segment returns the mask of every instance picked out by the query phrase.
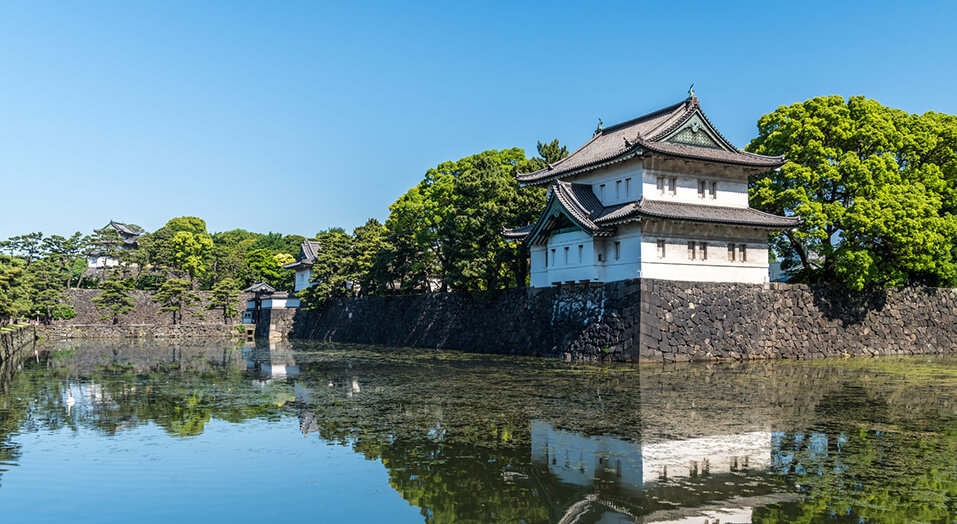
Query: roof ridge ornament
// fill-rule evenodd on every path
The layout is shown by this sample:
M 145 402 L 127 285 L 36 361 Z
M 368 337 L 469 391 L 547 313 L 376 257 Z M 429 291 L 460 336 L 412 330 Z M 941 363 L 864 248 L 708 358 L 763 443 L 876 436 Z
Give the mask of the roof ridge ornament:
M 597 127 L 594 133 L 596 135 L 602 133 L 603 129 L 603 122 L 601 118 L 599 116 Z
M 689 99 L 692 98 L 696 98 L 695 93 L 693 87 L 694 89 L 694 83 L 692 83 L 689 88 L 688 91 Z

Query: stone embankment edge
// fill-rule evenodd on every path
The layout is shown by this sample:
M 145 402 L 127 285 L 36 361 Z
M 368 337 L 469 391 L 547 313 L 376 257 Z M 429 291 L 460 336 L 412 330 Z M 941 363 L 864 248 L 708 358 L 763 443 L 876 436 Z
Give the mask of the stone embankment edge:
M 24 349 L 30 344 L 36 340 L 37 334 L 33 324 L 16 328 L 11 331 L 7 331 L 0 333 L 0 363 L 4 362 L 8 360 Z
M 56 325 L 44 326 L 40 328 L 40 334 L 51 339 L 97 338 L 149 338 L 178 339 L 197 338 L 218 339 L 239 338 L 245 336 L 245 328 L 238 324 L 143 324 L 109 325 L 86 324 L 84 325 Z

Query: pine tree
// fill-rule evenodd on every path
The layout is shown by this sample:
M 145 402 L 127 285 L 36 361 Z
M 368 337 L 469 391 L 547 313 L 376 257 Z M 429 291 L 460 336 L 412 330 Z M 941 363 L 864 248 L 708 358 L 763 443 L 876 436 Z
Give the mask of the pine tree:
M 100 318 L 104 320 L 112 319 L 114 325 L 118 324 L 120 315 L 124 315 L 132 312 L 135 308 L 135 302 L 133 298 L 130 294 L 130 285 L 128 281 L 113 280 L 105 281 L 100 284 L 101 292 L 99 296 L 90 300 L 96 304 L 96 309 L 104 313 Z
M 235 306 L 238 300 L 238 287 L 235 279 L 227 278 L 216 283 L 211 292 L 211 297 L 209 302 L 206 306 L 206 310 L 221 309 L 224 323 L 228 323 L 229 319 L 237 314 Z
M 180 279 L 170 279 L 163 283 L 159 290 L 153 296 L 153 300 L 161 305 L 159 312 L 168 312 L 172 313 L 172 320 L 174 325 L 182 322 L 182 314 L 184 309 L 188 309 L 200 301 L 200 297 L 192 292 L 192 288 L 191 284 L 188 280 Z

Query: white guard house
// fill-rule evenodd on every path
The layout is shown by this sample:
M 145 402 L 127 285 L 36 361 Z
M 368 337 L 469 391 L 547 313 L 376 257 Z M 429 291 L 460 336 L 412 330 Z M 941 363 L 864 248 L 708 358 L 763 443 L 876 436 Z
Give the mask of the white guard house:
M 748 176 L 779 168 L 786 160 L 741 151 L 729 143 L 710 123 L 691 90 L 689 98 L 677 104 L 625 122 L 596 130 L 592 139 L 565 158 L 536 172 L 516 175 L 522 185 L 549 186 L 545 209 L 534 224 L 503 232 L 508 239 L 523 241 L 530 249 L 531 287 L 544 287 L 566 283 L 615 281 L 636 278 L 718 282 L 766 283 L 768 276 L 768 233 L 798 226 L 799 218 L 778 216 L 751 209 L 748 202 Z
M 138 239 L 140 232 L 132 229 L 126 224 L 111 220 L 108 224 L 102 228 L 94 230 L 97 233 L 103 232 L 109 229 L 115 229 L 119 236 L 118 250 L 131 250 L 138 249 Z M 111 256 L 101 251 L 94 251 L 87 254 L 87 267 L 91 269 L 101 269 L 120 265 L 120 261 L 117 257 Z
M 298 291 L 308 288 L 314 284 L 310 281 L 312 274 L 312 267 L 316 259 L 320 245 L 318 242 L 306 240 L 302 243 L 300 253 L 295 262 L 283 265 L 283 268 L 295 271 L 295 282 L 294 291 Z

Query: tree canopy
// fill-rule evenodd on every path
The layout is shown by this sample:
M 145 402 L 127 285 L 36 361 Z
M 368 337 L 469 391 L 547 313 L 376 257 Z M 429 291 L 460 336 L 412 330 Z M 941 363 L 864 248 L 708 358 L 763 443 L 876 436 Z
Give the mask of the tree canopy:
M 780 170 L 752 179 L 750 193 L 752 206 L 773 213 L 800 216 L 804 222 L 798 229 L 773 236 L 771 245 L 782 258 L 784 268 L 794 268 L 797 280 L 808 282 L 839 282 L 857 290 L 865 286 L 953 285 L 957 276 L 957 218 L 957 117 L 933 113 L 915 115 L 887 107 L 860 96 L 847 99 L 829 95 L 782 107 L 758 120 L 759 135 L 748 145 L 748 151 L 768 155 L 786 155 L 788 161 Z

